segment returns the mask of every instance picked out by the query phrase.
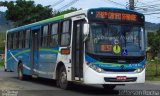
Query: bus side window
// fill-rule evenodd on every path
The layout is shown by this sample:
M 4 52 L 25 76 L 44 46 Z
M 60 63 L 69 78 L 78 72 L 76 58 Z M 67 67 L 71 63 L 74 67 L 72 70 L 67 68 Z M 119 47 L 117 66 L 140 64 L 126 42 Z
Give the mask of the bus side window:
M 10 38 L 11 34 L 7 34 L 7 49 L 12 49 L 10 48 L 11 42 L 11 36 Z
M 26 31 L 27 30 L 23 31 L 23 35 L 22 42 L 22 48 L 25 48 L 25 44 L 26 38 L 25 40 L 26 35 Z
M 62 29 L 61 38 L 61 46 L 65 46 L 69 45 L 70 41 L 70 31 L 69 33 L 70 29 L 70 21 L 68 20 L 66 21 L 64 21 L 62 25 Z
M 52 41 L 49 42 L 49 46 L 54 47 L 58 45 L 58 23 L 54 23 L 56 24 L 52 24 L 51 27 L 51 31 L 50 40 Z
M 30 48 L 30 30 L 26 30 L 25 41 L 25 48 Z
M 20 47 L 19 46 L 19 32 L 17 32 L 16 35 L 16 48 Z
M 13 34 L 11 32 L 10 37 L 10 42 L 9 40 L 10 44 L 10 49 L 13 49 Z
M 7 34 L 7 49 L 10 49 L 10 34 Z
M 21 31 L 19 35 L 19 48 L 21 49 L 22 48 L 23 38 L 23 32 Z M 17 46 L 17 48 L 18 48 L 18 47 Z
M 41 46 L 43 47 L 47 47 L 48 34 L 48 31 L 49 27 L 50 26 L 46 25 L 42 27 L 44 28 L 43 29 L 41 35 Z
M 16 49 L 16 45 L 17 41 L 16 36 L 17 33 L 13 33 L 13 49 Z

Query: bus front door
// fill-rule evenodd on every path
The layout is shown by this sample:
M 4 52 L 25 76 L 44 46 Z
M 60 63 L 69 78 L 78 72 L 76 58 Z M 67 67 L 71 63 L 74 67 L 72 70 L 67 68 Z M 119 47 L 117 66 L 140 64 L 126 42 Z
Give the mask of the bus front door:
M 76 80 L 80 81 L 81 79 L 82 77 L 83 79 L 83 52 L 84 48 L 83 41 L 83 37 L 82 32 L 83 34 L 83 28 L 84 20 L 80 20 L 72 22 L 74 23 L 73 32 L 72 48 L 72 79 L 75 80 Z
M 38 56 L 39 52 L 39 39 L 38 41 L 39 37 L 40 29 L 35 29 L 31 31 L 33 32 L 32 33 L 31 36 L 32 34 L 31 38 L 32 36 L 31 41 L 32 39 L 31 43 L 32 41 L 31 46 L 31 64 L 30 62 L 31 66 L 31 75 L 37 77 L 38 75 L 38 58 L 39 54 Z

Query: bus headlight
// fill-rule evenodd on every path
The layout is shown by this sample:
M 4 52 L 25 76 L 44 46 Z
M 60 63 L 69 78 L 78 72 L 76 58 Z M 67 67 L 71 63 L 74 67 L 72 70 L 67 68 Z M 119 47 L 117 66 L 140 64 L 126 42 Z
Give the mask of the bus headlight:
M 144 70 L 144 66 L 143 68 L 139 68 L 134 71 L 134 72 L 138 73 L 140 73 Z
M 100 68 L 93 64 L 89 63 L 88 66 L 97 72 L 101 73 L 105 71 L 101 68 Z

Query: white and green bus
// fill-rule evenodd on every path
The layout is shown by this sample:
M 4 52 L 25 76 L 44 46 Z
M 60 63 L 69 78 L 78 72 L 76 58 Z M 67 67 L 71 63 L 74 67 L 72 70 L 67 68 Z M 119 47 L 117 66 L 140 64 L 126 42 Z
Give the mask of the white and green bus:
M 61 88 L 65 89 L 69 87 L 69 82 L 75 82 L 85 84 L 101 84 L 104 88 L 109 89 L 113 89 L 116 85 L 138 83 L 145 83 L 145 38 L 144 25 L 145 19 L 144 15 L 136 12 L 124 9 L 110 8 L 93 8 L 91 9 L 81 10 L 70 13 L 34 23 L 16 28 L 7 31 L 7 40 L 5 57 L 5 71 L 14 71 L 18 72 L 18 77 L 23 80 L 26 75 L 34 77 L 39 77 L 53 79 L 57 80 L 57 85 Z

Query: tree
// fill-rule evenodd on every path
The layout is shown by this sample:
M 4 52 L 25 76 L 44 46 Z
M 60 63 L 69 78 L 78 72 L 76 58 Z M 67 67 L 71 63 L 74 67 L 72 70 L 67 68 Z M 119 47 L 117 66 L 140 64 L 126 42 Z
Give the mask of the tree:
M 155 33 L 160 36 L 160 27 L 159 30 Z
M 4 50 L 5 48 L 4 49 L 5 45 L 4 43 L 6 42 L 4 42 L 5 38 L 5 33 L 1 32 L 0 33 L 0 54 L 4 54 Z
M 155 36 L 156 35 L 152 32 L 148 32 L 147 35 L 148 41 L 148 45 L 151 46 L 154 38 Z
M 31 23 L 46 19 L 52 17 L 53 17 L 52 7 L 51 9 L 50 6 L 43 6 L 40 4 L 36 5 L 34 1 L 26 0 L 18 0 L 15 2 L 11 1 L 7 2 L 8 1 L 3 2 L 3 6 L 5 6 L 9 9 L 6 12 L 6 16 L 7 20 L 10 20 L 14 22 L 15 26 L 20 26 Z
M 152 58 L 156 57 L 156 55 L 157 57 L 159 52 L 160 54 L 160 30 L 158 30 L 155 34 L 153 33 L 148 33 L 148 45 L 152 47 L 151 48 Z

